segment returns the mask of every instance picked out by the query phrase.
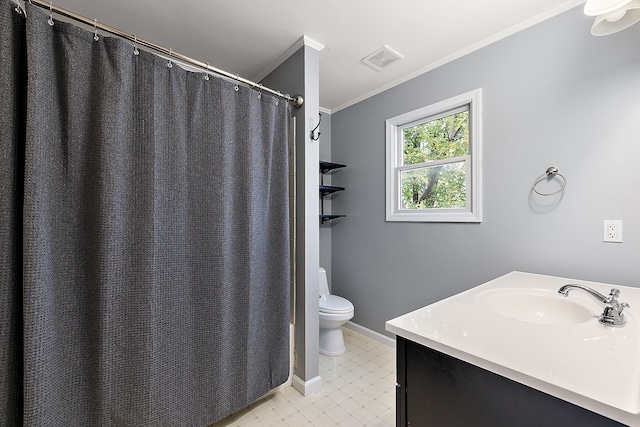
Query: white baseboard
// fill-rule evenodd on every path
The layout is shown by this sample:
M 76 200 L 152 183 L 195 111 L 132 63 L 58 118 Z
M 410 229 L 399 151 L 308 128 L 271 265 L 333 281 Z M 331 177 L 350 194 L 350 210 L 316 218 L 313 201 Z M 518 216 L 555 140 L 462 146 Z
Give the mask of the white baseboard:
M 307 396 L 312 393 L 320 390 L 322 385 L 322 377 L 317 376 L 307 381 L 303 380 L 294 374 L 290 376 L 290 382 L 294 389 L 303 395 Z M 395 348 L 395 339 L 389 337 L 349 321 L 343 326 L 384 345 Z M 293 324 L 292 326 L 292 333 L 293 331 Z M 291 343 L 293 349 L 293 342 L 292 344 Z
M 307 381 L 301 380 L 297 375 L 293 375 L 293 387 L 304 396 L 307 396 L 312 393 L 321 389 L 322 383 L 322 379 L 319 375 Z
M 379 333 L 357 324 L 350 321 L 343 326 L 363 335 L 389 347 L 395 348 L 396 340 L 385 335 Z

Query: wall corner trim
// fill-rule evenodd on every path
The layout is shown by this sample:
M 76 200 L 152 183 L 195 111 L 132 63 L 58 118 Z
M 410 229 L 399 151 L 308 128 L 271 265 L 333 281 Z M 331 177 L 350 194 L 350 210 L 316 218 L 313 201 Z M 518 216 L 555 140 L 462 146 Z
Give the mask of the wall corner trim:
M 300 393 L 304 396 L 307 396 L 312 393 L 320 390 L 322 385 L 322 379 L 319 375 L 307 381 L 302 380 L 301 378 L 294 374 L 293 379 L 293 387 Z
M 325 47 L 324 45 L 316 41 L 305 35 L 298 40 L 294 46 L 299 45 L 300 45 L 296 50 L 303 46 L 303 45 L 308 46 L 318 51 L 322 51 Z
M 271 64 L 262 69 L 252 80 L 259 82 L 263 79 L 283 63 L 291 56 L 301 48 L 305 46 L 308 46 L 318 51 L 323 50 L 325 46 L 305 35 L 299 39 L 282 54 Z

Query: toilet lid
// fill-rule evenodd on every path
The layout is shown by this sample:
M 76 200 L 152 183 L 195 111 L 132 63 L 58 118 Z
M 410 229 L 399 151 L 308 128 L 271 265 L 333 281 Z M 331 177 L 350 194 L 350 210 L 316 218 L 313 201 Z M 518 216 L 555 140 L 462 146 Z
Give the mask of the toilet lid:
M 320 311 L 327 313 L 344 313 L 353 310 L 353 306 L 351 302 L 346 299 L 339 296 L 333 295 L 327 295 L 326 298 L 320 298 L 319 305 Z

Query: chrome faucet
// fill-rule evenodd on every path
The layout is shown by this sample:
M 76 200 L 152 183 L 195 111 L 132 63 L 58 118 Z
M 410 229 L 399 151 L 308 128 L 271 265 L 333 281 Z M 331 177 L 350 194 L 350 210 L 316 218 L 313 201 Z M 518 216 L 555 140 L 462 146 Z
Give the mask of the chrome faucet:
M 605 296 L 590 288 L 582 285 L 572 284 L 568 284 L 561 287 L 557 292 L 564 296 L 568 296 L 569 291 L 572 289 L 580 289 L 586 292 L 597 300 L 605 305 L 605 309 L 599 319 L 599 323 L 608 326 L 622 327 L 627 322 L 622 311 L 630 305 L 625 302 L 620 304 L 617 300 L 617 298 L 621 292 L 617 289 L 611 289 L 609 296 Z

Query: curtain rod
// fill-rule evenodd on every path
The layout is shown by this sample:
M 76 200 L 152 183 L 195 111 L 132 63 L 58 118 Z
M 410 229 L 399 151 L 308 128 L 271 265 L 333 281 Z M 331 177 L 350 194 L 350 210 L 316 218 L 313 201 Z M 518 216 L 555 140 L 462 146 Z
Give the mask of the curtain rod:
M 131 42 L 136 46 L 142 46 L 160 53 L 172 59 L 176 59 L 183 62 L 247 85 L 259 90 L 267 92 L 290 101 L 294 107 L 299 108 L 303 105 L 304 100 L 301 95 L 297 95 L 291 96 L 272 89 L 252 81 L 211 66 L 207 63 L 204 63 L 155 44 L 146 40 L 137 38 L 136 36 L 112 27 L 87 18 L 62 8 L 56 6 L 51 3 L 38 0 L 25 0 L 30 3 L 44 9 L 48 9 L 51 13 L 55 13 L 66 17 L 127 40 Z

